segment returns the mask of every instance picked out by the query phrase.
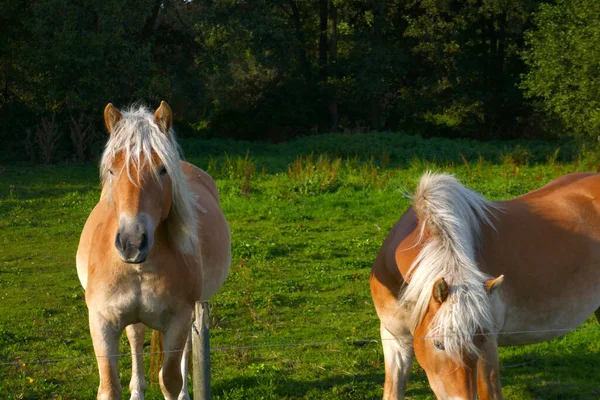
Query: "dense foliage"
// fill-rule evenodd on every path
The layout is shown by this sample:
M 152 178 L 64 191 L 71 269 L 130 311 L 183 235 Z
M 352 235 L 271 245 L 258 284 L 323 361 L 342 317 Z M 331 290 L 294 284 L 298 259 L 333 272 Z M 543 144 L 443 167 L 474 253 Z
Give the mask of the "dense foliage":
M 593 0 L 559 0 L 556 5 L 544 4 L 534 18 L 537 29 L 526 33 L 528 48 L 523 57 L 532 70 L 525 77 L 523 85 L 530 96 L 540 98 L 540 105 L 563 122 L 570 132 L 582 137 L 600 138 L 600 3 Z
M 470 1 L 442 0 L 318 0 L 310 1 L 288 0 L 124 0 L 120 1 L 6 0 L 0 3 L 0 133 L 8 155 L 26 153 L 31 160 L 51 162 L 61 159 L 85 159 L 98 152 L 102 128 L 102 109 L 109 101 L 121 108 L 137 100 L 155 106 L 165 98 L 175 111 L 177 131 L 184 136 L 280 141 L 300 136 L 325 132 L 402 131 L 424 135 L 497 139 L 552 136 L 559 131 L 561 121 L 570 129 L 592 130 L 597 122 L 594 107 L 598 92 L 595 87 L 598 8 L 593 1 L 560 2 L 554 7 L 541 0 L 492 0 Z M 522 55 L 527 31 L 530 45 L 525 58 L 533 70 L 529 73 Z M 522 87 L 526 87 L 532 99 L 525 99 Z M 539 8 L 536 27 L 531 24 Z M 539 100 L 545 107 L 533 107 Z

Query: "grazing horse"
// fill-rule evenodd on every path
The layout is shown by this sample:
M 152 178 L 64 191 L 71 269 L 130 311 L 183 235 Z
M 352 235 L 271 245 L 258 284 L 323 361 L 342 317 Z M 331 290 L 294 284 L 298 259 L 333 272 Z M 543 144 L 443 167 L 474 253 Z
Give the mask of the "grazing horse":
M 422 176 L 412 200 L 412 207 L 405 212 L 386 239 L 374 263 L 370 280 L 372 296 L 379 318 L 385 365 L 384 400 L 403 399 L 414 354 L 426 372 L 431 387 L 437 397 L 444 399 L 502 399 L 497 346 L 523 345 L 550 340 L 578 327 L 595 311 L 600 322 L 600 174 L 578 173 L 564 176 L 539 189 L 511 200 L 493 202 L 466 188 L 450 175 L 429 173 Z
M 106 106 L 104 117 L 110 136 L 101 161 L 102 194 L 99 201 L 90 214 L 82 232 L 76 258 L 78 275 L 85 292 L 85 298 L 89 313 L 89 325 L 100 376 L 98 399 L 121 399 L 122 393 L 118 370 L 119 338 L 124 328 L 131 346 L 132 358 L 131 399 L 143 399 L 146 387 L 143 370 L 142 356 L 146 325 L 164 335 L 164 362 L 158 378 L 165 399 L 189 399 L 187 384 L 188 355 L 191 344 L 190 330 L 195 301 L 209 299 L 221 287 L 228 274 L 231 260 L 230 230 L 220 206 L 217 188 L 214 181 L 206 172 L 180 159 L 180 151 L 171 127 L 172 115 L 168 105 L 163 101 L 154 114 L 142 107 L 121 113 L 111 103 Z

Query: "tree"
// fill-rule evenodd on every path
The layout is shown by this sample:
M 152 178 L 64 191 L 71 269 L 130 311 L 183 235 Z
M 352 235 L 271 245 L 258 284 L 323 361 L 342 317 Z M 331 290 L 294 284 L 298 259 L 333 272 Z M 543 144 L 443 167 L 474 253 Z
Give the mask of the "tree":
M 415 121 L 419 120 L 433 126 L 440 126 L 441 133 L 465 135 L 486 138 L 520 136 L 523 122 L 531 112 L 516 84 L 525 67 L 519 55 L 523 45 L 523 33 L 529 25 L 532 13 L 541 1 L 534 0 L 490 0 L 462 2 L 451 0 L 421 0 L 408 7 L 406 17 L 408 24 L 406 36 L 412 39 L 411 46 L 414 67 L 419 70 L 416 74 L 411 96 L 418 105 Z
M 0 3 L 0 114 L 13 116 L 0 121 L 0 134 L 9 138 L 5 144 L 19 142 L 24 131 L 53 115 L 61 133 L 72 118 L 82 114 L 97 121 L 96 129 L 101 130 L 101 110 L 108 101 L 123 105 L 136 101 L 152 105 L 166 98 L 176 111 L 178 131 L 186 135 L 207 136 L 215 135 L 246 139 L 285 140 L 298 135 L 329 131 L 398 130 L 438 136 L 465 136 L 489 139 L 520 137 L 528 125 L 539 135 L 541 126 L 531 121 L 536 115 L 517 84 L 526 67 L 521 56 L 525 32 L 531 24 L 533 12 L 543 0 L 490 0 L 468 1 L 446 0 L 264 0 L 242 1 L 220 0 L 38 0 L 34 1 L 6 0 Z M 550 50 L 538 50 L 549 27 L 538 28 L 539 38 L 532 33 L 530 50 L 525 53 L 532 67 L 523 84 L 531 97 L 540 100 L 553 114 L 563 113 L 573 129 L 597 120 L 591 109 L 573 109 L 576 102 L 595 105 L 595 67 L 582 68 L 593 60 L 597 10 L 585 16 L 586 8 L 561 2 L 557 4 L 574 15 L 557 17 L 553 26 L 569 18 L 579 18 L 571 37 L 551 48 L 560 56 L 550 55 Z M 566 54 L 587 50 L 569 65 L 551 66 Z M 554 83 L 568 75 L 570 84 L 578 79 L 576 90 L 588 89 L 583 94 Z M 547 66 L 558 74 L 548 79 L 541 72 Z M 594 2 L 578 0 L 570 3 L 594 8 Z M 62 148 L 69 153 L 69 140 Z M 548 24 L 540 15 L 539 24 Z
M 89 0 L 84 2 L 61 0 L 42 0 L 27 2 L 11 0 L 0 4 L 0 113 L 21 117 L 6 120 L 1 133 L 12 138 L 11 142 L 20 140 L 23 133 L 49 114 L 54 115 L 62 131 L 67 130 L 72 116 L 85 115 L 95 121 L 97 130 L 103 130 L 101 123 L 101 111 L 109 101 L 122 106 L 137 100 L 147 104 L 157 104 L 160 99 L 168 99 L 172 105 L 183 111 L 179 114 L 187 120 L 199 119 L 201 115 L 196 106 L 202 99 L 202 83 L 194 64 L 194 53 L 198 51 L 190 21 L 184 21 L 187 14 L 180 11 L 192 9 L 196 5 L 184 0 L 134 0 L 112 1 Z
M 329 63 L 332 68 L 330 68 L 330 72 L 332 80 L 336 80 L 337 76 L 337 66 L 336 66 L 338 55 L 338 28 L 339 20 L 337 7 L 334 1 L 330 1 L 329 4 L 328 15 L 329 19 L 328 24 L 329 25 L 328 30 Z M 338 103 L 336 94 L 334 89 L 330 95 L 328 103 L 330 131 L 336 131 L 338 128 L 339 120 Z
M 559 0 L 555 5 L 543 4 L 535 15 L 535 28 L 526 34 L 527 49 L 523 53 L 523 57 L 530 70 L 523 78 L 521 86 L 525 89 L 528 97 L 539 100 L 540 106 L 548 113 L 559 118 L 568 130 L 569 134 L 584 138 L 593 138 L 600 137 L 600 2 L 593 0 Z

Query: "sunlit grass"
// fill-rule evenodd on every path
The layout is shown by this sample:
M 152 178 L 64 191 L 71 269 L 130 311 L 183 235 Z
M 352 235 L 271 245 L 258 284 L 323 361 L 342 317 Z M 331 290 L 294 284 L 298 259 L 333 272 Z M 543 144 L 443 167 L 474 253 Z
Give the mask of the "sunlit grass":
M 495 200 L 518 196 L 568 172 L 595 168 L 593 155 L 561 161 L 554 147 L 545 145 L 545 154 L 517 149 L 513 154 L 499 146 L 494 156 L 440 152 L 448 157 L 420 157 L 429 149 L 391 149 L 372 154 L 379 144 L 373 138 L 365 139 L 372 146 L 363 154 L 345 149 L 344 137 L 338 138 L 339 153 L 318 150 L 332 145 L 328 136 L 310 151 L 249 153 L 242 151 L 220 154 L 202 154 L 203 142 L 193 143 L 187 157 L 217 178 L 222 204 L 231 226 L 233 242 L 233 267 L 225 286 L 212 300 L 211 345 L 222 350 L 212 352 L 213 394 L 215 399 L 375 399 L 381 397 L 383 381 L 383 355 L 379 344 L 350 341 L 378 338 L 378 320 L 370 297 L 368 281 L 370 268 L 383 240 L 409 203 L 404 194 L 412 192 L 421 174 L 428 168 L 455 173 L 466 185 Z M 75 269 L 75 253 L 81 228 L 100 193 L 96 165 L 76 165 L 44 167 L 4 166 L 0 175 L 0 361 L 15 361 L 16 365 L 0 365 L 0 398 L 44 398 L 87 399 L 96 396 L 98 377 L 87 322 L 87 313 Z M 506 399 L 600 399 L 600 326 L 591 318 L 582 329 L 548 343 L 501 350 L 502 378 Z M 433 399 L 424 372 L 415 363 L 407 395 L 411 399 Z M 130 373 L 130 358 L 124 357 L 120 363 L 125 397 Z M 147 399 L 162 398 L 157 383 L 150 384 Z M 269 344 L 328 343 L 293 347 L 261 347 Z M 43 364 L 29 364 L 32 359 L 71 359 Z M 123 337 L 121 351 L 129 352 Z

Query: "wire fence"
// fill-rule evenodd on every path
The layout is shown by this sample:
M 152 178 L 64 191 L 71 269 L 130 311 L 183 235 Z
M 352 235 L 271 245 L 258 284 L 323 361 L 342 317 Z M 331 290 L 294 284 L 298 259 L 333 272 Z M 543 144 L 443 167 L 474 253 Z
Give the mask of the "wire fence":
M 358 344 L 381 343 L 388 340 L 396 340 L 401 337 L 414 338 L 414 337 L 428 339 L 448 337 L 455 335 L 428 335 L 420 336 L 406 335 L 393 338 L 372 338 L 349 340 L 339 340 L 283 343 L 271 343 L 251 345 L 231 346 L 218 346 L 210 348 L 211 352 L 225 352 L 239 350 L 257 350 L 267 348 L 285 348 L 296 347 L 323 346 L 345 344 Z M 112 355 L 100 356 L 85 356 L 66 358 L 43 359 L 24 361 L 4 361 L 0 362 L 0 366 L 15 365 L 23 365 L 53 363 L 72 361 L 78 361 L 102 358 L 119 358 L 130 357 L 140 355 L 144 356 L 157 354 L 176 353 L 183 353 L 187 350 L 176 350 L 134 353 L 121 353 Z M 537 330 L 526 330 L 492 333 L 477 333 L 476 336 L 496 336 L 522 334 L 557 333 L 565 333 L 581 331 L 600 330 L 600 326 L 587 325 L 573 329 L 567 328 L 559 329 Z M 191 352 L 191 349 L 186 351 Z

